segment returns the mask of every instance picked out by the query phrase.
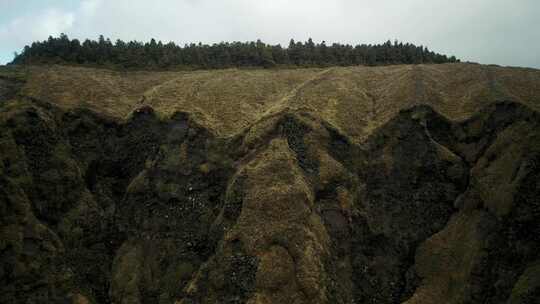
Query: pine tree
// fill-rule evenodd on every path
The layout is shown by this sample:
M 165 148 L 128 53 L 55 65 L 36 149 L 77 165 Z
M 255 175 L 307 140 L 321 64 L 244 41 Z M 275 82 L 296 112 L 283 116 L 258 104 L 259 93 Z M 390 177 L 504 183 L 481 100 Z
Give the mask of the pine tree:
M 12 64 L 44 64 L 56 63 L 101 65 L 143 69 L 166 69 L 182 67 L 197 68 L 218 68 L 256 66 L 261 67 L 271 67 L 275 65 L 320 66 L 340 65 L 345 66 L 363 64 L 371 65 L 386 64 L 403 64 L 460 62 L 455 56 L 447 56 L 433 52 L 424 46 L 416 46 L 410 43 L 404 44 L 396 40 L 374 45 L 346 45 L 335 43 L 329 46 L 323 41 L 316 45 L 310 37 L 304 44 L 291 39 L 287 48 L 283 48 L 279 45 L 268 45 L 260 40 L 249 42 L 222 43 L 210 45 L 199 43 L 179 46 L 172 42 L 165 44 L 152 38 L 147 44 L 137 41 L 124 42 L 120 39 L 113 43 L 102 35 L 96 40 L 86 40 L 82 43 L 76 39 L 70 39 L 64 33 L 57 38 L 50 36 L 47 40 L 33 43 L 29 46 L 25 46 L 21 53 L 16 53 Z

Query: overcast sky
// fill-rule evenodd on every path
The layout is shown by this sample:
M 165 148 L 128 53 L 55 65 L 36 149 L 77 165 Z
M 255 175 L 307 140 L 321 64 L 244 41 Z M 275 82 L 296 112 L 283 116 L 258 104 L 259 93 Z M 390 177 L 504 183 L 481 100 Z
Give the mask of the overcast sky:
M 303 41 L 310 37 L 315 41 L 338 42 L 354 44 L 363 43 L 380 43 L 389 39 L 425 45 L 435 51 L 450 55 L 455 55 L 465 61 L 540 68 L 540 0 L 300 0 L 83 0 L 79 1 L 59 0 L 0 0 L 0 65 L 10 61 L 14 53 L 33 41 L 46 39 L 50 35 L 57 35 L 63 32 L 72 38 L 96 38 L 101 34 L 112 39 L 133 40 L 148 40 L 153 37 L 164 42 L 172 41 L 182 44 L 190 42 L 250 41 L 260 39 L 267 43 L 287 45 L 290 38 Z

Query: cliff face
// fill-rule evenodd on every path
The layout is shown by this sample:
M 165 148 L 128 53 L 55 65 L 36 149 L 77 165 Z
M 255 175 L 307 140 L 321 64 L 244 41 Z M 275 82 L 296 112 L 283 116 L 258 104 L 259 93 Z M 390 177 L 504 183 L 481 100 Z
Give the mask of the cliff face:
M 205 72 L 172 76 L 168 74 L 111 76 L 110 72 L 56 67 L 46 71 L 7 72 L 0 80 L 0 215 L 0 302 L 5 303 L 288 303 L 538 303 L 540 294 L 540 120 L 537 88 L 538 72 L 500 69 L 486 82 L 476 80 L 475 69 L 490 69 L 482 66 L 448 65 L 442 69 L 467 71 L 471 75 L 432 70 L 432 66 L 283 71 L 281 82 L 269 82 L 263 72 L 217 71 L 214 79 Z M 109 90 L 118 90 L 118 105 L 84 94 L 107 94 L 77 81 L 97 74 L 97 85 L 102 86 L 107 76 L 118 78 Z M 473 79 L 462 85 L 470 93 L 450 106 L 449 99 L 462 93 L 443 89 L 464 76 Z M 392 82 L 391 73 L 401 82 L 385 86 L 370 81 Z M 237 79 L 249 80 L 242 96 Z M 184 101 L 188 90 L 197 103 Z M 200 87 L 185 87 L 186 78 Z M 84 98 L 76 99 L 76 84 Z M 51 74 L 57 69 L 66 69 L 64 74 Z M 485 93 L 474 96 L 472 88 Z M 67 73 L 78 76 L 65 79 Z

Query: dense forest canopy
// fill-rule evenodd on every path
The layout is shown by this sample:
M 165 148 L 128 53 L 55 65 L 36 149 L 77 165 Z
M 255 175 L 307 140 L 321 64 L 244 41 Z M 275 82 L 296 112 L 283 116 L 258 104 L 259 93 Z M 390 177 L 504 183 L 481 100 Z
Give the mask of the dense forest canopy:
M 20 54 L 16 54 L 11 64 L 75 64 L 140 69 L 171 69 L 182 68 L 207 69 L 237 67 L 261 67 L 286 66 L 309 67 L 365 65 L 408 64 L 459 62 L 454 56 L 450 57 L 430 51 L 427 47 L 394 41 L 388 41 L 382 44 L 363 44 L 354 46 L 347 44 L 334 43 L 328 46 L 325 41 L 315 44 L 311 38 L 305 42 L 297 42 L 291 39 L 288 47 L 266 44 L 259 40 L 255 42 L 223 42 L 215 44 L 187 44 L 183 47 L 171 42 L 165 44 L 154 39 L 146 43 L 135 41 L 126 42 L 119 40 L 112 42 L 101 35 L 98 40 L 86 40 L 82 43 L 76 39 L 71 39 L 64 33 L 57 37 L 49 37 L 46 41 L 32 43 L 30 46 L 26 46 Z

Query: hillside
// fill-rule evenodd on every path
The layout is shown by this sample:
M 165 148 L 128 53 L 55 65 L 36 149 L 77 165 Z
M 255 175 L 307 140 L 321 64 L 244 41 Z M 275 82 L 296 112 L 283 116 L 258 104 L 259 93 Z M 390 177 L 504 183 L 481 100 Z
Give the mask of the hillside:
M 325 69 L 259 70 L 241 70 L 235 69 L 188 72 L 116 72 L 102 69 L 59 67 L 26 67 L 27 80 L 21 91 L 23 95 L 50 102 L 65 110 L 82 107 L 120 119 L 126 119 L 132 111 L 144 105 L 150 105 L 160 116 L 167 117 L 178 111 L 190 112 L 198 122 L 220 137 L 232 137 L 269 114 L 287 109 L 305 111 L 319 116 L 344 132 L 355 141 L 360 141 L 403 109 L 422 104 L 430 105 L 434 110 L 453 120 L 466 119 L 494 101 L 509 100 L 518 102 L 538 111 L 540 107 L 540 71 L 532 69 L 508 68 L 470 64 L 443 64 L 439 65 L 402 65 L 379 67 L 337 67 Z
M 272 303 L 540 303 L 540 70 L 455 63 L 431 65 L 362 66 L 300 69 L 233 69 L 181 72 L 122 71 L 54 65 L 0 67 L 0 262 L 0 303 Z

